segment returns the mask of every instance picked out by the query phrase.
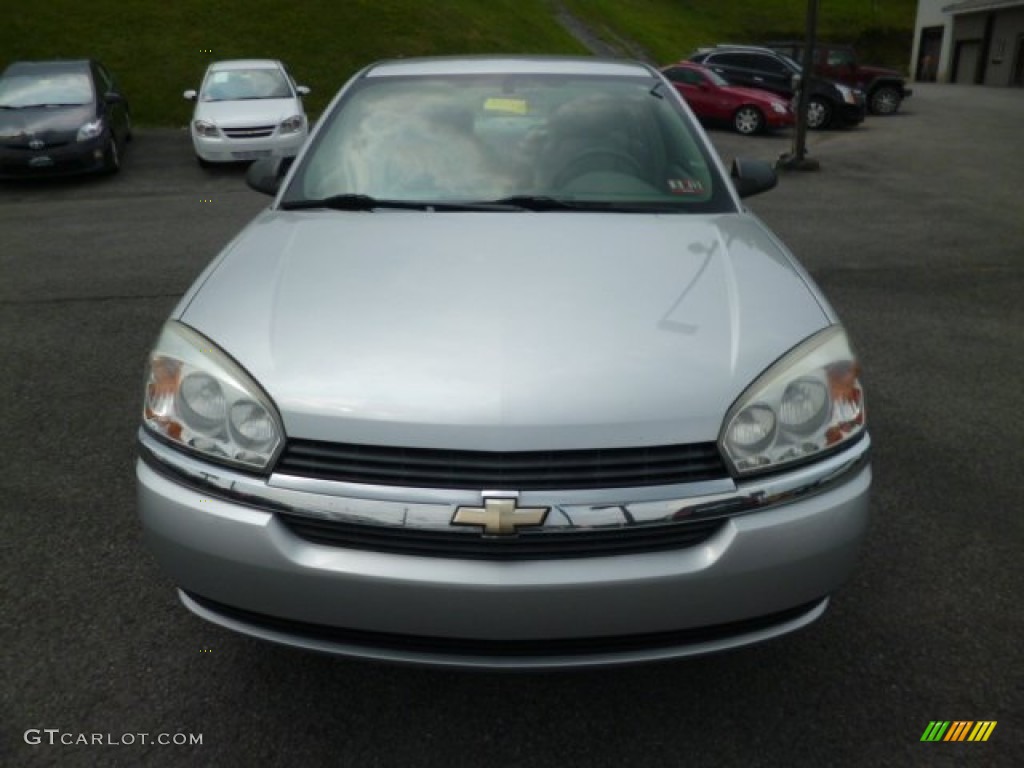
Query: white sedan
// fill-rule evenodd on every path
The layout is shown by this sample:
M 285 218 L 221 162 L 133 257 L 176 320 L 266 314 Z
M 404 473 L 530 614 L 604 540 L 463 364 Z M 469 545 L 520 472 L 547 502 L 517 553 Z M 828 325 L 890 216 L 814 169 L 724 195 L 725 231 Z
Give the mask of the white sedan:
M 199 91 L 188 90 L 183 93 L 185 98 L 196 102 L 190 129 L 197 160 L 202 167 L 212 163 L 245 161 L 266 157 L 294 157 L 307 137 L 308 125 L 301 98 L 310 92 L 306 86 L 297 86 L 280 61 L 251 59 L 214 62 L 208 68 Z

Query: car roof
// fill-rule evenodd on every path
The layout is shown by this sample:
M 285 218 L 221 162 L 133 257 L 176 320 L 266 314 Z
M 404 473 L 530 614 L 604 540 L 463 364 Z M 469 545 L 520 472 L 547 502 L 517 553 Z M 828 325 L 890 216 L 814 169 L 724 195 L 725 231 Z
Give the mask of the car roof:
M 422 75 L 503 74 L 559 74 L 574 75 L 651 76 L 652 70 L 646 65 L 632 60 L 613 60 L 590 57 L 556 56 L 451 56 L 387 60 L 371 65 L 363 74 L 367 77 L 378 77 Z
M 704 49 L 699 50 L 702 53 L 713 53 L 727 51 L 736 51 L 771 54 L 774 55 L 778 52 L 764 46 L 740 44 L 733 44 L 725 43 L 723 44 L 718 44 L 712 48 Z
M 3 75 L 15 74 L 27 72 L 63 72 L 88 71 L 92 62 L 88 59 L 70 59 L 66 60 L 14 61 L 4 70 Z
M 210 64 L 208 69 L 211 71 L 218 71 L 248 69 L 281 69 L 282 65 L 280 61 L 271 59 L 238 59 L 234 60 L 228 60 L 216 61 Z

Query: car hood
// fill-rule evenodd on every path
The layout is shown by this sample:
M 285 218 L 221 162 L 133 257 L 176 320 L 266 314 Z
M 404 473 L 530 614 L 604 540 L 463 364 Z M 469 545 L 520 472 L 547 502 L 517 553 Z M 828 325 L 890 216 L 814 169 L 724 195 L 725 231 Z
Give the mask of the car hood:
M 6 146 L 27 146 L 31 136 L 41 139 L 49 143 L 74 139 L 81 126 L 95 118 L 95 107 L 91 104 L 77 106 L 53 107 L 35 107 L 0 110 L 0 138 Z
M 227 352 L 253 375 L 277 405 L 289 436 L 341 442 L 485 450 L 528 450 L 686 443 L 716 439 L 727 408 L 757 375 L 795 344 L 830 323 L 829 313 L 802 273 L 757 219 L 744 213 L 706 216 L 568 213 L 285 212 L 268 210 L 249 225 L 184 297 L 176 314 Z
M 203 102 L 197 103 L 193 119 L 202 119 L 224 127 L 242 127 L 277 124 L 291 116 L 302 113 L 302 109 L 297 99 L 263 99 Z
M 905 79 L 904 75 L 897 70 L 874 66 L 858 65 L 857 70 L 858 76 L 862 79 L 873 79 L 883 77 L 883 78 L 899 80 L 901 81 Z

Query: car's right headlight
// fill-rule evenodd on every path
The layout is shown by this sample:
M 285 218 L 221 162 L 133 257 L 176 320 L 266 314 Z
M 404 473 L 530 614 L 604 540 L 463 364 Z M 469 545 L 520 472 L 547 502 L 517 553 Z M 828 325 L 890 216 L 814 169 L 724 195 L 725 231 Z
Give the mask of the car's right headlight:
M 844 85 L 836 83 L 836 87 L 846 103 L 855 105 L 857 102 L 856 96 L 854 90 Z
M 219 131 L 216 125 L 210 122 L 203 120 L 195 120 L 193 123 L 193 127 L 197 135 L 204 137 L 216 137 L 219 135 Z
M 860 436 L 865 428 L 865 409 L 863 389 L 859 379 L 860 368 L 841 326 L 832 326 L 804 341 L 765 371 L 738 399 L 727 414 L 719 440 L 720 448 L 737 476 L 773 470 L 791 463 L 805 462 Z
M 76 137 L 76 141 L 81 142 L 93 139 L 98 137 L 102 134 L 105 127 L 103 118 L 99 118 L 86 123 L 79 128 Z
M 225 353 L 196 331 L 176 321 L 169 321 L 165 326 L 149 359 L 144 396 L 143 423 L 146 428 L 182 449 L 216 461 L 237 465 L 252 470 L 265 470 L 270 466 L 283 440 L 283 425 L 271 401 L 251 377 Z
M 302 115 L 294 115 L 281 122 L 279 129 L 281 134 L 286 134 L 298 132 L 304 127 L 304 119 Z

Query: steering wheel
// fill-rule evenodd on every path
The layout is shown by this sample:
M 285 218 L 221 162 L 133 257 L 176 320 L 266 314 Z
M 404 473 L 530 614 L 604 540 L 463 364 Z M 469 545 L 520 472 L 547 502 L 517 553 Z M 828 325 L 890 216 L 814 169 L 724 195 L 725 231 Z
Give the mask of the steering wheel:
M 586 174 L 604 171 L 622 173 L 642 179 L 643 175 L 641 166 L 637 159 L 623 152 L 610 149 L 594 149 L 584 151 L 576 155 L 557 172 L 553 179 L 553 187 L 560 188 L 565 186 L 571 181 Z

